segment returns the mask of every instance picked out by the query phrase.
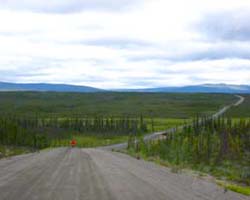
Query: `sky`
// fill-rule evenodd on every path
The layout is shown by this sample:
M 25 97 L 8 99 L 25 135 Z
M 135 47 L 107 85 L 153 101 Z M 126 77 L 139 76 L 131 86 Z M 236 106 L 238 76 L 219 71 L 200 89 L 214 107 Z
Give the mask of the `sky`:
M 250 0 L 132 0 L 0 0 L 0 82 L 37 83 L 60 83 L 91 86 L 106 89 L 129 88 L 144 88 L 203 84 L 207 83 L 246 84 L 250 85 Z

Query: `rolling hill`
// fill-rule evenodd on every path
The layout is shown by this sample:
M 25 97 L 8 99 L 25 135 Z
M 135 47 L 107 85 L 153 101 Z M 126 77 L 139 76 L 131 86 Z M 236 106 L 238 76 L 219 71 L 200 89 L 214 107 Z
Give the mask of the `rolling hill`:
M 54 84 L 40 83 L 28 84 L 14 83 L 0 82 L 0 91 L 43 91 L 62 92 L 80 92 L 84 93 L 93 92 L 99 92 L 103 91 L 103 90 L 92 87 L 85 86 L 81 86 L 62 84 Z
M 250 86 L 246 85 L 237 85 L 217 84 L 204 84 L 202 85 L 185 86 L 181 87 L 162 87 L 156 88 L 136 89 L 128 89 L 120 90 L 118 91 L 137 92 L 147 92 L 174 93 L 234 93 L 249 94 L 250 92 Z
M 209 84 L 197 85 L 178 87 L 162 87 L 156 88 L 134 89 L 125 89 L 107 90 L 86 86 L 73 85 L 61 84 L 36 83 L 27 84 L 23 83 L 16 83 L 0 82 L 0 91 L 40 91 L 63 92 L 77 92 L 81 93 L 98 92 L 107 92 L 111 91 L 116 92 L 140 92 L 171 93 L 233 93 L 246 94 L 250 94 L 250 85 L 238 85 L 218 84 Z

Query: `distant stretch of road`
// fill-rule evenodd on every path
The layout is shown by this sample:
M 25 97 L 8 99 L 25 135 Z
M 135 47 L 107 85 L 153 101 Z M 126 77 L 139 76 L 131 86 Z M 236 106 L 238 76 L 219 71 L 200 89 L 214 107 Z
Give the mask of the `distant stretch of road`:
M 222 115 L 228 110 L 232 107 L 237 106 L 238 106 L 243 103 L 245 99 L 244 97 L 239 95 L 235 95 L 238 99 L 237 101 L 229 105 L 224 106 L 224 107 L 211 116 L 213 118 L 217 118 Z M 164 134 L 173 132 L 179 129 L 179 130 L 183 128 L 183 125 L 181 125 L 181 126 L 168 129 L 168 130 L 156 132 L 145 136 L 144 139 L 144 141 L 154 140 L 154 139 L 158 138 L 162 135 Z M 119 150 L 127 148 L 127 143 L 119 143 L 121 144 L 116 144 L 108 146 L 102 147 L 101 148 L 101 149 L 110 150 Z
M 97 149 L 62 148 L 59 148 L 48 151 L 41 151 L 41 153 L 34 153 L 0 160 L 0 199 L 3 200 L 246 200 L 250 198 L 230 191 L 226 191 L 211 181 L 196 177 L 192 175 L 172 173 L 168 168 L 162 167 L 153 163 L 135 159 L 127 155 L 119 153 Z

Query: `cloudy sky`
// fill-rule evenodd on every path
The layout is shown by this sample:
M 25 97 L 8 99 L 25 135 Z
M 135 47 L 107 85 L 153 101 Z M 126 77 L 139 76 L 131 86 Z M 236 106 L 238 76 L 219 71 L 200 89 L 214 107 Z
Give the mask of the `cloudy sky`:
M 211 83 L 250 84 L 250 0 L 136 0 L 0 0 L 0 82 L 20 82 L 24 83 L 39 82 L 76 84 L 104 88 L 137 88 L 171 86 L 192 85 L 196 84 Z

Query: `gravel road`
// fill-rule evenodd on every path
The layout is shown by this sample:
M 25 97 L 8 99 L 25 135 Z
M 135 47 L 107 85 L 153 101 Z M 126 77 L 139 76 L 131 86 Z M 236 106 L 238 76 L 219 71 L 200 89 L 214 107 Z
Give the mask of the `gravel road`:
M 225 191 L 210 181 L 201 179 L 190 175 L 172 173 L 168 168 L 162 167 L 150 162 L 139 160 L 123 154 L 97 149 L 61 148 L 43 151 L 36 153 L 18 156 L 0 160 L 0 199 L 3 200 L 114 200 L 197 200 L 249 200 L 250 198 L 230 191 Z

